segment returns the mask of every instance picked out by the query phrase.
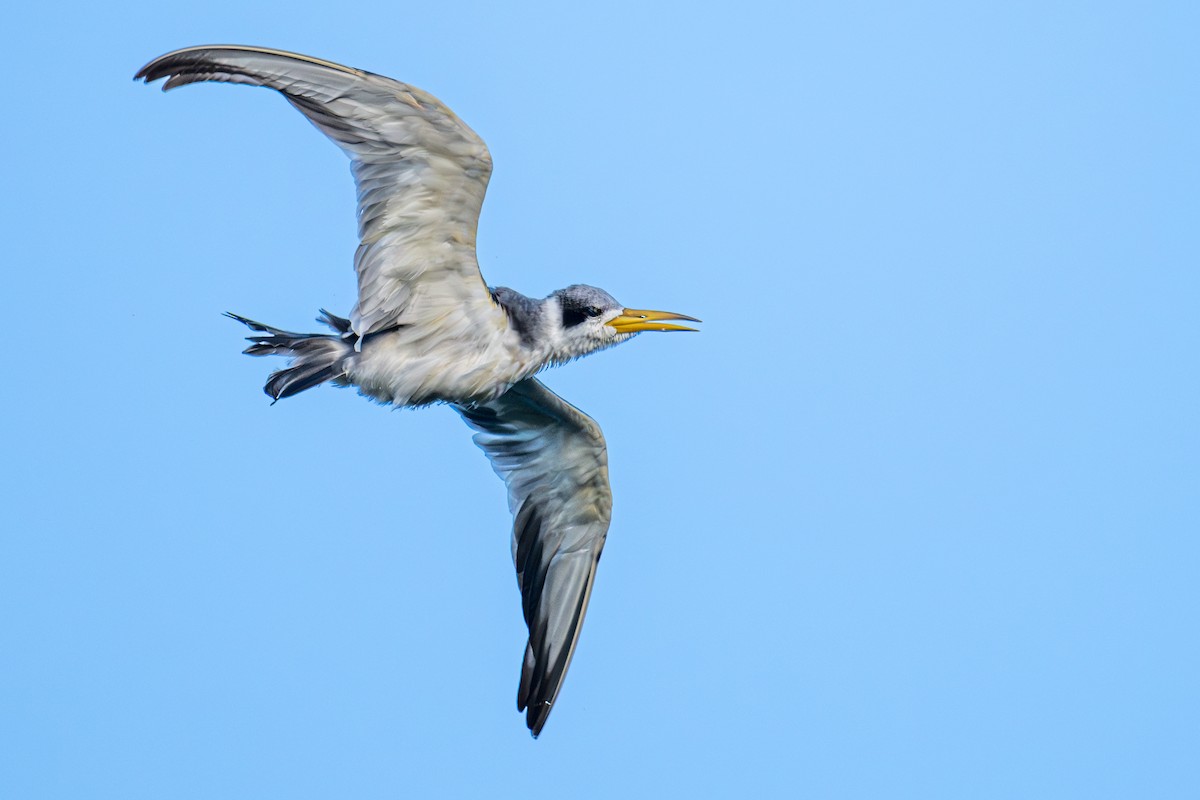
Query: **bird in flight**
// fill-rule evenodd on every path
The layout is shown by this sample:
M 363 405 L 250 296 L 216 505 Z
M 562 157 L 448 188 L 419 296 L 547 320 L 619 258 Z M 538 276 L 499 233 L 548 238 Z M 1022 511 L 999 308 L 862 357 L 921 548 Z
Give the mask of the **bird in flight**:
M 361 395 L 399 408 L 449 403 L 475 431 L 474 439 L 505 483 L 513 516 L 512 549 L 528 634 L 517 700 L 536 739 L 556 700 L 577 643 L 611 517 L 606 445 L 598 424 L 534 377 L 542 370 L 631 339 L 642 331 L 694 331 L 671 321 L 700 321 L 682 314 L 625 308 L 604 290 L 577 283 L 539 300 L 484 282 L 476 257 L 476 226 L 493 164 L 484 141 L 436 97 L 403 82 L 307 56 L 258 47 L 218 45 L 184 48 L 152 60 L 134 76 L 149 83 L 166 77 L 163 90 L 209 80 L 275 89 L 348 156 L 357 189 L 360 243 L 354 259 L 358 288 L 357 302 L 347 319 L 322 310 L 319 319 L 332 333 L 293 333 L 232 314 L 253 331 L 246 354 L 287 356 L 289 365 L 271 374 L 264 389 L 275 401 L 327 382 L 357 388 Z

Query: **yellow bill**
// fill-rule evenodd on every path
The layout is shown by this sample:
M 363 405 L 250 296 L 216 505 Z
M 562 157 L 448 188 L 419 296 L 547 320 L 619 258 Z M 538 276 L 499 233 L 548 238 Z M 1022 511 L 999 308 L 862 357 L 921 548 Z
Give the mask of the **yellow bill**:
M 625 307 L 620 315 L 606 323 L 621 333 L 632 333 L 644 331 L 694 331 L 698 329 L 662 322 L 666 320 L 679 320 L 695 322 L 701 322 L 698 319 L 685 315 L 662 311 L 631 309 Z

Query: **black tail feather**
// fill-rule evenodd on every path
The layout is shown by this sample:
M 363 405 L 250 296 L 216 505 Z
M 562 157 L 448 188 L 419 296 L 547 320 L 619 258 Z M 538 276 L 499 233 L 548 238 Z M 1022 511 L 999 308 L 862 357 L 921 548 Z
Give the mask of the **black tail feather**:
M 309 365 L 292 367 L 276 371 L 271 374 L 264 388 L 264 392 L 276 402 L 280 399 L 285 398 L 314 387 L 334 378 L 342 372 L 333 365 L 321 367 Z
M 327 381 L 338 383 L 345 374 L 345 358 L 353 353 L 354 341 L 358 338 L 350 332 L 350 322 L 322 310 L 319 320 L 335 330 L 339 334 L 302 334 L 286 331 L 228 312 L 225 315 L 264 335 L 247 337 L 252 344 L 242 352 L 252 356 L 281 355 L 291 358 L 290 367 L 272 372 L 263 390 L 275 401 L 304 391 Z
M 317 321 L 331 328 L 340 334 L 354 336 L 351 332 L 351 323 L 349 319 L 344 318 L 334 315 L 325 309 L 320 309 Z

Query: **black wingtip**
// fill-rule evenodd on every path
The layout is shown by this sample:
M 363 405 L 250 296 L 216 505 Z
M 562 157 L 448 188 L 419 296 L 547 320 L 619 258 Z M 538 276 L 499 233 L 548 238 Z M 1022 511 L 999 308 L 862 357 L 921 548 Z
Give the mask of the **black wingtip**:
M 552 703 L 543 701 L 535 706 L 531 704 L 527 710 L 527 725 L 530 730 L 531 735 L 535 740 L 539 737 L 547 721 L 550 712 L 552 708 Z
M 150 84 L 166 76 L 167 73 L 162 71 L 154 72 L 155 68 L 159 64 L 160 58 L 149 62 L 139 69 L 132 79 L 136 82 L 141 81 Z M 167 87 L 164 84 L 163 91 L 166 91 Z

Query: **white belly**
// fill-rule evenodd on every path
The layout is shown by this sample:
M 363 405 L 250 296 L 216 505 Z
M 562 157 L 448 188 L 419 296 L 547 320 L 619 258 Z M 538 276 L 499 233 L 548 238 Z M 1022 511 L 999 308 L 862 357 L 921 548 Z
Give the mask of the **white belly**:
M 506 392 L 512 385 L 536 372 L 541 365 L 520 344 L 519 337 L 508 331 L 499 336 L 455 338 L 421 336 L 416 328 L 401 329 L 369 338 L 347 364 L 347 382 L 357 387 L 361 393 L 378 401 L 403 406 L 417 406 L 440 402 L 471 403 L 489 401 Z

